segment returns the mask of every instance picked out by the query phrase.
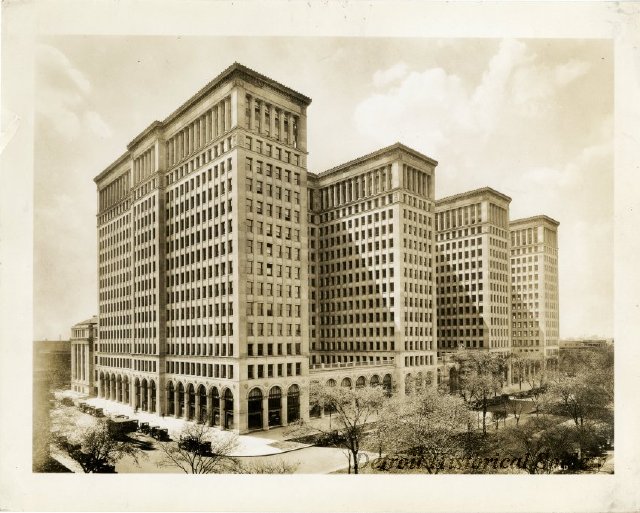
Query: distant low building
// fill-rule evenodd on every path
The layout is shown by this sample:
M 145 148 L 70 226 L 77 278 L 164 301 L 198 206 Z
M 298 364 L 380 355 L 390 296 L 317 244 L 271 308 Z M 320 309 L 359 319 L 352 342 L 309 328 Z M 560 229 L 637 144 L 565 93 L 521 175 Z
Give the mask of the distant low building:
M 98 316 L 93 316 L 92 318 L 85 320 L 74 325 L 71 330 L 71 390 L 89 395 L 97 395 L 97 391 L 94 388 L 93 369 L 94 359 L 94 345 L 97 340 L 97 336 Z
M 71 353 L 69 340 L 60 340 L 54 341 L 45 340 L 43 341 L 34 341 L 34 381 L 47 381 L 49 389 L 68 389 L 70 386 L 70 369 Z
M 49 409 L 49 402 L 53 390 L 60 389 L 68 389 L 70 385 L 70 340 L 49 341 L 35 341 L 33 348 L 33 451 L 33 471 L 40 471 L 45 469 L 50 460 L 49 453 L 49 432 L 50 428 Z
M 613 339 L 599 338 L 572 338 L 570 339 L 561 339 L 559 343 L 560 352 L 567 351 L 591 349 L 598 349 L 602 350 L 613 345 Z

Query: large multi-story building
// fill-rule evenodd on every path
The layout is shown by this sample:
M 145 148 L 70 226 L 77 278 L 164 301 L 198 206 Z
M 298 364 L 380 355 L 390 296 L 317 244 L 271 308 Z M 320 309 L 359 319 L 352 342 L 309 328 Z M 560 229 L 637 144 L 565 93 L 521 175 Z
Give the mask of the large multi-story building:
M 71 337 L 70 341 L 71 349 L 71 389 L 77 392 L 90 395 L 95 395 L 93 374 L 94 362 L 94 346 L 97 341 L 97 331 L 98 317 L 94 316 L 91 318 L 76 324 L 71 329 Z
M 533 355 L 542 357 L 543 361 L 556 360 L 559 353 L 559 307 L 558 284 L 558 247 L 557 230 L 560 223 L 544 215 L 510 221 L 511 241 L 511 253 L 510 257 L 511 275 L 513 352 L 524 356 Z
M 154 413 L 186 418 L 241 432 L 278 426 L 309 416 L 308 384 L 313 381 L 359 387 L 379 385 L 405 393 L 436 383 L 437 353 L 465 347 L 503 353 L 511 351 L 509 197 L 487 188 L 435 201 L 435 160 L 398 143 L 315 175 L 307 171 L 306 111 L 311 99 L 242 65 L 235 63 L 162 121 L 156 121 L 128 144 L 126 152 L 95 178 L 98 191 L 99 332 L 93 359 L 93 378 L 96 395 Z
M 451 352 L 464 348 L 509 354 L 511 349 L 511 314 L 509 212 L 511 198 L 490 188 L 484 188 L 440 199 L 436 202 L 437 252 L 436 256 L 438 348 L 440 354 Z
M 435 357 L 434 188 L 437 162 L 399 143 L 317 175 L 306 173 L 306 109 L 311 99 L 239 64 L 234 64 L 163 121 L 156 121 L 130 143 L 125 154 L 94 179 L 98 187 L 99 291 L 99 339 L 94 357 L 98 395 L 148 411 L 198 420 L 241 432 L 281 425 L 308 415 L 309 365 L 315 379 L 355 386 L 418 387 L 434 381 Z

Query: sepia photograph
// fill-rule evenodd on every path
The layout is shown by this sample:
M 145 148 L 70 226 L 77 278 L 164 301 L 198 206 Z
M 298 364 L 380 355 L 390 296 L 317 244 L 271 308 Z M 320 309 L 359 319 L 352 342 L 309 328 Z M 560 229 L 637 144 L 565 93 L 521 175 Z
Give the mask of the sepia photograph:
M 485 505 L 414 498 L 407 506 L 390 498 L 387 511 L 630 511 L 640 507 L 637 493 L 613 498 L 597 492 L 637 472 L 637 441 L 622 410 L 638 418 L 628 394 L 637 384 L 637 353 L 621 353 L 630 331 L 618 328 L 619 245 L 637 245 L 637 232 L 620 232 L 622 166 L 619 150 L 620 35 L 504 33 L 459 35 L 357 31 L 319 30 L 307 20 L 311 30 L 182 32 L 94 28 L 42 29 L 44 8 L 29 41 L 31 150 L 29 280 L 32 291 L 28 371 L 19 376 L 31 388 L 13 428 L 30 435 L 26 471 L 43 486 L 71 486 L 86 474 L 118 474 L 90 480 L 114 502 L 79 502 L 71 508 L 248 511 L 247 503 L 119 502 L 109 479 L 135 490 L 143 481 L 163 495 L 165 485 L 264 490 L 272 478 L 284 488 L 301 482 L 298 493 L 334 483 L 338 502 L 256 502 L 252 510 L 377 511 L 385 505 L 365 496 L 372 485 L 411 489 L 449 487 L 449 497 L 468 482 L 468 493 L 490 478 L 533 494 L 537 486 L 569 488 L 513 507 L 497 501 Z M 4 109 L 3 149 L 25 128 Z M 327 23 L 341 10 L 367 12 L 364 2 L 325 3 Z M 56 509 L 53 502 L 37 503 L 33 497 L 0 505 L 4 509 Z M 142 13 L 133 5 L 104 3 L 95 12 Z M 253 7 L 269 8 L 267 1 L 227 10 L 231 20 Z M 315 7 L 276 3 L 282 15 Z M 573 502 L 587 486 L 596 499 Z M 203 12 L 213 14 L 216 2 L 202 3 Z M 611 4 L 593 2 L 604 13 Z

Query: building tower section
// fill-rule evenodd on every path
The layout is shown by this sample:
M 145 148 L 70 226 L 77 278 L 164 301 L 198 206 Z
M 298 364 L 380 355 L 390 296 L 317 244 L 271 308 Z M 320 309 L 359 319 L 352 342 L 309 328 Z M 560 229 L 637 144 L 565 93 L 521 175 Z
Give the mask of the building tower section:
M 98 395 L 147 411 L 201 421 L 242 432 L 285 424 L 300 417 L 308 368 L 308 310 L 302 299 L 308 296 L 307 258 L 306 111 L 310 99 L 239 64 L 233 64 L 163 121 L 154 122 L 128 145 L 126 153 L 95 179 L 99 192 L 100 343 L 97 358 Z
M 438 350 L 442 355 L 463 348 L 510 354 L 511 345 L 511 321 L 509 209 L 511 198 L 490 188 L 483 188 L 437 200 L 436 204 L 437 242 L 436 272 L 437 278 L 438 336 Z
M 98 396 L 130 403 L 131 390 L 129 378 L 132 369 L 133 313 L 133 241 L 131 179 L 131 169 L 132 165 L 130 156 L 127 152 L 94 179 L 98 190 L 97 234 L 98 238 L 98 341 L 95 345 L 94 362 L 94 380 Z
M 381 367 L 377 372 L 355 377 L 356 386 L 363 386 L 367 381 L 384 382 L 385 386 L 409 390 L 435 383 L 436 348 L 435 343 L 434 203 L 435 169 L 437 162 L 401 144 L 396 144 L 324 172 L 318 176 L 313 208 L 318 223 L 317 258 L 318 307 L 317 336 L 312 354 L 312 370 L 318 373 L 332 369 Z M 343 385 L 351 386 L 351 377 L 343 377 Z
M 557 359 L 559 350 L 559 307 L 558 284 L 558 241 L 557 237 L 559 222 L 547 216 L 542 215 L 510 221 L 511 251 L 512 311 L 513 353 L 540 356 L 546 361 Z

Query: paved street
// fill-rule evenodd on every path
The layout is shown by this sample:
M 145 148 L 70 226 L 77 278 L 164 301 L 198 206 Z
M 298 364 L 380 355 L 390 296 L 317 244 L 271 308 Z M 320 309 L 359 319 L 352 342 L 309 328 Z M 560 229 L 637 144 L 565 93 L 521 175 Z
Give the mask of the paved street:
M 248 457 L 239 457 L 240 462 L 249 465 L 256 463 L 275 463 L 280 461 L 295 466 L 295 474 L 325 474 L 348 468 L 348 460 L 345 451 L 334 448 L 309 447 L 284 453 L 266 456 Z M 183 473 L 180 469 L 174 466 L 158 466 L 163 454 L 160 448 L 155 447 L 153 450 L 143 451 L 145 456 L 139 459 L 138 464 L 130 457 L 125 457 L 116 464 L 116 472 L 121 473 Z M 149 436 L 145 440 L 154 441 Z

